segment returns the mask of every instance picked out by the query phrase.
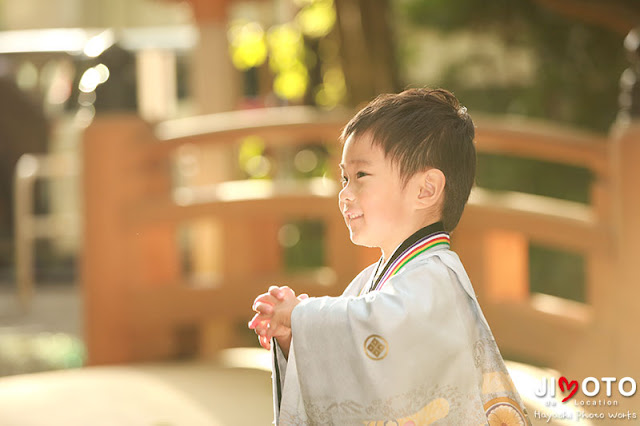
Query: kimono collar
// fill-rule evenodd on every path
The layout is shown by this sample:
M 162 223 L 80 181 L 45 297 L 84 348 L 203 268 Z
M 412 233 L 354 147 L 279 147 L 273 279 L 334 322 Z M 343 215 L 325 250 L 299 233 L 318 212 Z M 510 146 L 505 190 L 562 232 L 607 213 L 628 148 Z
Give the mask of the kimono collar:
M 385 282 L 391 277 L 396 274 L 406 265 L 417 256 L 435 247 L 448 249 L 450 246 L 450 236 L 444 229 L 442 222 L 436 222 L 419 230 L 406 239 L 394 252 L 382 271 L 379 275 L 376 273 L 373 280 L 368 292 L 381 289 Z

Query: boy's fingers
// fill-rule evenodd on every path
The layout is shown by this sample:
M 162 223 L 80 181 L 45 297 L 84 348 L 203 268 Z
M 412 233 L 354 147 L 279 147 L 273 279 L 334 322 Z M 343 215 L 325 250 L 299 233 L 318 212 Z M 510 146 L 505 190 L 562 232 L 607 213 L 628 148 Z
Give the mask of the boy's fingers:
M 252 306 L 256 304 L 258 302 L 265 296 L 269 295 L 269 293 L 264 293 L 259 295 L 255 298 Z
M 273 337 L 274 337 L 275 333 L 278 329 L 278 327 L 272 327 L 270 323 L 269 325 L 265 331 L 265 332 L 264 336 L 270 339 Z
M 267 303 L 262 302 L 258 302 L 254 307 L 255 311 L 261 314 L 267 315 L 271 315 L 273 313 L 274 309 L 272 305 Z
M 298 297 L 299 300 L 304 300 L 309 298 L 308 294 L 304 293 L 302 295 L 301 293 Z
M 250 329 L 254 329 L 257 327 L 258 323 L 258 319 L 260 315 L 261 314 L 255 314 L 253 318 L 248 322 L 248 326 Z
M 264 321 L 257 330 L 260 336 L 271 337 L 270 335 L 270 331 L 272 326 L 270 321 Z
M 283 298 L 296 298 L 296 294 L 295 293 L 292 289 L 287 286 L 283 286 L 281 289 L 283 293 Z
M 270 349 L 270 340 L 262 336 L 259 336 L 258 338 L 260 345 L 264 348 L 268 350 Z
M 287 297 L 295 297 L 295 294 L 293 290 L 287 286 L 278 287 L 276 286 L 271 286 L 269 290 L 269 294 L 279 300 L 283 300 Z
M 260 335 L 263 336 L 267 336 L 269 335 L 269 331 L 271 328 L 271 321 L 261 321 L 260 325 L 256 328 L 256 332 Z
M 258 303 L 263 303 L 272 304 L 272 305 L 278 302 L 278 300 L 274 297 L 268 293 L 264 293 L 266 294 L 262 294 L 255 299 L 253 303 L 252 308 L 255 312 L 255 308 Z
M 279 300 L 282 300 L 283 296 L 282 289 L 281 291 L 280 287 L 275 286 L 271 286 L 269 289 L 269 295 Z
M 254 329 L 254 332 L 259 336 L 265 334 L 266 327 L 263 325 L 259 323 Z
M 265 316 L 264 314 L 258 313 L 256 314 L 255 314 L 253 318 L 249 321 L 248 326 L 251 329 L 261 328 L 260 327 L 266 328 L 266 324 L 270 321 L 270 318 Z

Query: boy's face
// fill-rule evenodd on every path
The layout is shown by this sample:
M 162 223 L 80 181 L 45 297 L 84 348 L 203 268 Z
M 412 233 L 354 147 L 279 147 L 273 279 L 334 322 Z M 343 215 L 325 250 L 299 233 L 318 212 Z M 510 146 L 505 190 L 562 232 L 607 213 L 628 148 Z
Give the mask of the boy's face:
M 380 247 L 386 260 L 394 249 L 416 230 L 413 205 L 410 195 L 410 185 L 403 186 L 401 178 L 390 160 L 386 158 L 381 147 L 372 145 L 370 135 L 364 134 L 356 137 L 350 136 L 344 145 L 341 165 L 343 182 L 343 188 L 339 194 L 339 206 L 350 233 L 350 238 L 355 244 L 372 247 Z

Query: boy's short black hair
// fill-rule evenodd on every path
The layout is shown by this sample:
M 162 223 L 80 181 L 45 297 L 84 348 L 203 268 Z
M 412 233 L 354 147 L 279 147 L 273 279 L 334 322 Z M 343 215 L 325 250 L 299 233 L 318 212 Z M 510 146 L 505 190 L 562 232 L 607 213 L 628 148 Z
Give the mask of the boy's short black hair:
M 473 123 L 466 110 L 452 93 L 444 89 L 415 88 L 406 90 L 398 94 L 385 94 L 377 97 L 355 115 L 343 130 L 341 137 L 343 143 L 351 136 L 361 136 L 366 133 L 371 136 L 373 144 L 380 146 L 384 152 L 398 168 L 404 184 L 416 173 L 432 168 L 436 168 L 442 171 L 446 179 L 441 219 L 447 231 L 452 231 L 458 223 L 474 182 L 476 166 L 476 155 L 474 143 L 475 132 Z

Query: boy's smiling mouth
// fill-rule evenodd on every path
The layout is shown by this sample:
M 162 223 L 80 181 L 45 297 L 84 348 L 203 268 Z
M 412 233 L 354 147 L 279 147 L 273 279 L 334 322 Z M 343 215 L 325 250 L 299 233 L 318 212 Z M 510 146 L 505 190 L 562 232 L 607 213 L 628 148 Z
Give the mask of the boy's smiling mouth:
M 344 212 L 343 214 L 346 220 L 347 219 L 349 221 L 360 218 L 363 216 L 363 213 L 358 213 Z

